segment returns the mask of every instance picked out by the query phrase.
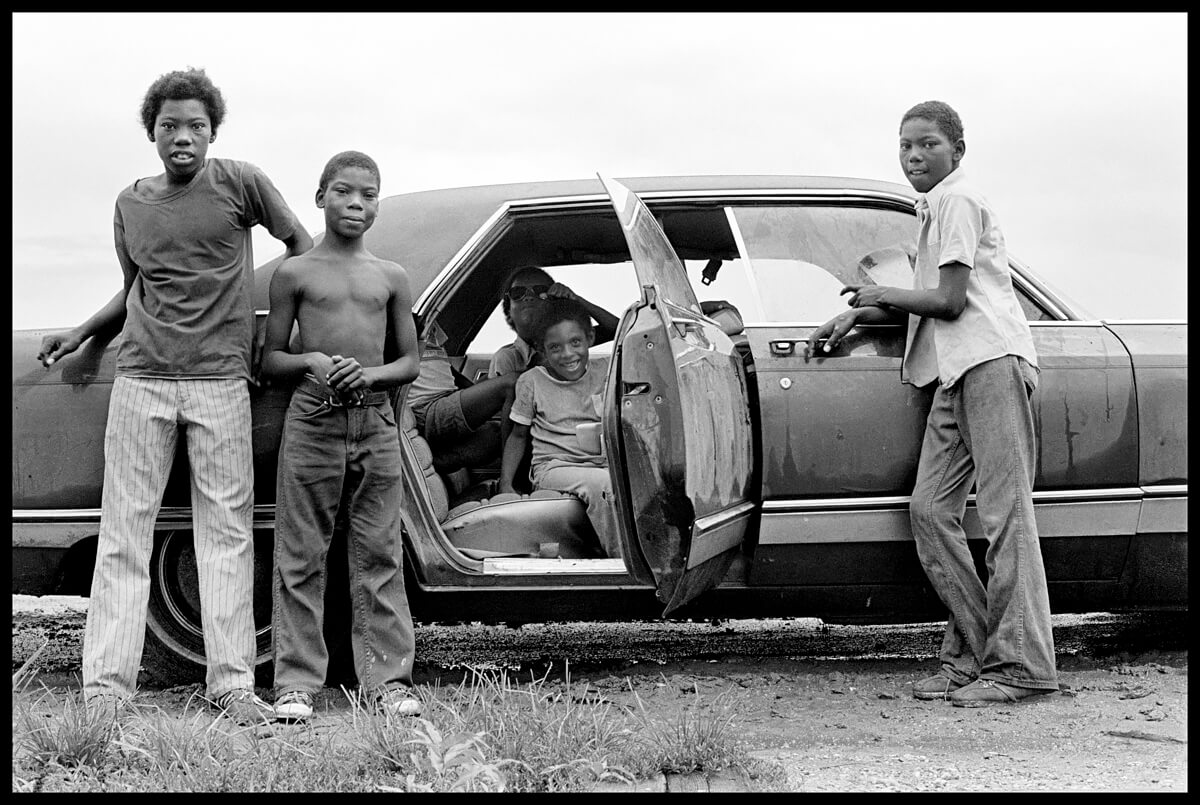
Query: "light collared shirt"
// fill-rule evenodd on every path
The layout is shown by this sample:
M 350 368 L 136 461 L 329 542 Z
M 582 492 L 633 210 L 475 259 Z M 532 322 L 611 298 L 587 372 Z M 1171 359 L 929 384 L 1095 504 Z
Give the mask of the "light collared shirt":
M 961 314 L 953 320 L 930 318 L 910 314 L 905 353 L 902 365 L 902 381 L 920 387 L 939 379 L 943 386 L 952 386 L 973 366 L 1007 355 L 1017 355 L 1037 367 L 1037 357 L 1029 327 L 1012 284 L 1005 242 L 994 211 L 958 169 L 952 172 L 915 203 L 920 227 L 913 289 L 917 290 L 937 289 L 940 281 L 940 267 L 958 262 L 971 268 L 966 291 L 966 304 Z
M 500 348 L 494 354 L 489 367 L 489 376 L 497 376 L 514 372 L 522 373 L 536 364 L 536 354 L 532 346 L 519 336 L 516 336 L 513 342 Z

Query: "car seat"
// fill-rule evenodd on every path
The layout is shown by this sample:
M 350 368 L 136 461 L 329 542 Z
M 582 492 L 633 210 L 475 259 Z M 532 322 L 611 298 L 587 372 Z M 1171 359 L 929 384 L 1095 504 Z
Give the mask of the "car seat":
M 400 437 L 408 442 L 420 468 L 436 518 L 449 541 L 463 554 L 476 559 L 495 557 L 600 558 L 605 556 L 582 501 L 574 496 L 552 490 L 537 490 L 529 494 L 489 494 L 494 486 L 486 483 L 467 486 L 465 470 L 445 478 L 433 467 L 433 454 L 425 438 L 417 432 L 415 417 L 406 402 L 399 408 Z

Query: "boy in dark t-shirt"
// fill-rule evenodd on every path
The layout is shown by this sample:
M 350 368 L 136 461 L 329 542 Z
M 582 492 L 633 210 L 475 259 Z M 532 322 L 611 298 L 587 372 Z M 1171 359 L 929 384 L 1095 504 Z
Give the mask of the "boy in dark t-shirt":
M 123 287 L 103 308 L 75 330 L 45 336 L 38 357 L 47 367 L 77 349 L 88 337 L 123 327 L 107 420 L 101 523 L 83 647 L 83 691 L 89 702 L 118 706 L 133 695 L 144 642 L 150 586 L 150 559 L 155 523 L 176 449 L 178 426 L 184 426 L 192 484 L 192 507 L 209 696 L 224 713 L 244 723 L 268 719 L 272 709 L 253 692 L 253 475 L 249 383 L 255 370 L 252 229 L 261 223 L 295 255 L 310 249 L 312 241 L 268 178 L 251 163 L 205 157 L 226 112 L 223 98 L 202 69 L 167 73 L 153 83 L 142 100 L 142 122 L 166 170 L 135 182 L 118 196 L 114 221 L 115 247 L 124 278 Z

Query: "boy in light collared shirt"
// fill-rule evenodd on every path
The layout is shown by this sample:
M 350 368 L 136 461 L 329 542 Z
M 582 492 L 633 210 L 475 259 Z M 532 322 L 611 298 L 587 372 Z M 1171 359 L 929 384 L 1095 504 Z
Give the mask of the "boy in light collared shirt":
M 901 380 L 919 387 L 937 383 L 925 431 L 910 508 L 910 522 L 922 566 L 949 612 L 938 673 L 913 685 L 917 699 L 949 699 L 953 705 L 973 707 L 1015 702 L 1058 690 L 1048 593 L 1032 500 L 1037 450 L 1030 397 L 1037 384 L 1037 357 L 1028 325 L 1012 287 L 1005 244 L 994 211 L 958 169 L 966 147 L 958 113 L 942 102 L 930 100 L 905 112 L 900 125 L 900 163 L 908 181 L 921 195 L 916 205 L 920 227 L 913 290 L 881 285 L 848 285 L 850 309 L 816 329 L 809 339 L 809 351 L 830 352 L 854 325 L 908 322 Z M 973 481 L 977 486 L 977 510 L 988 545 L 986 590 L 976 571 L 961 523 Z

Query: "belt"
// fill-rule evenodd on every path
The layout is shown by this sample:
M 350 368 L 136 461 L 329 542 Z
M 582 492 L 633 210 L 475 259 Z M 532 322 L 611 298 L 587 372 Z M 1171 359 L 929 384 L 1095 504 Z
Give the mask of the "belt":
M 332 407 L 363 407 L 391 403 L 390 396 L 386 391 L 367 392 L 359 391 L 344 393 L 316 381 L 306 375 L 295 388 L 318 398 Z

